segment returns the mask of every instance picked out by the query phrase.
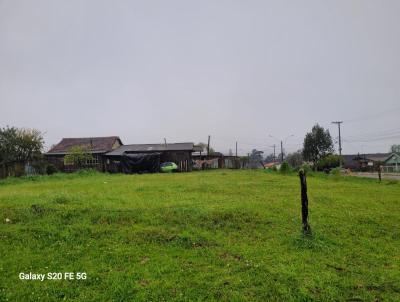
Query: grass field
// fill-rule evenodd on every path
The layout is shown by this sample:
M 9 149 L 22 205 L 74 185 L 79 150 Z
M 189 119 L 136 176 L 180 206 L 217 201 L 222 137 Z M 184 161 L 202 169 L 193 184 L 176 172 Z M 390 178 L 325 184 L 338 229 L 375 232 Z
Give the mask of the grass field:
M 341 178 L 322 175 L 308 177 L 310 221 L 313 232 L 312 237 L 302 237 L 301 229 L 299 182 L 297 175 L 286 176 L 262 171 L 237 171 L 219 170 L 178 174 L 118 175 L 87 173 L 48 176 L 29 179 L 13 179 L 0 182 L 0 301 L 203 301 L 400 301 L 400 184 L 395 181 L 382 181 L 345 177 Z M 60 280 L 28 281 L 19 279 L 19 272 L 34 273 L 63 272 L 87 272 L 87 280 Z

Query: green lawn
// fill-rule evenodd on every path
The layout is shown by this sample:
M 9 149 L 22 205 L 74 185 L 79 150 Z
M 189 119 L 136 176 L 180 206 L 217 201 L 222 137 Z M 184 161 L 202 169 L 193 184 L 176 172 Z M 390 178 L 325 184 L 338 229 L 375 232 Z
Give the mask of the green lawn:
M 296 175 L 285 176 L 261 171 L 237 171 L 220 170 L 177 174 L 119 175 L 88 173 L 49 176 L 30 179 L 13 179 L 0 182 L 0 301 L 204 301 L 400 301 L 400 183 L 393 181 L 382 181 L 346 177 L 340 178 L 321 175 L 308 177 L 310 221 L 313 232 L 312 237 L 303 237 L 301 233 L 301 213 L 299 180 Z M 63 272 L 87 272 L 87 280 L 57 280 L 33 281 L 19 280 L 19 272 L 34 273 Z

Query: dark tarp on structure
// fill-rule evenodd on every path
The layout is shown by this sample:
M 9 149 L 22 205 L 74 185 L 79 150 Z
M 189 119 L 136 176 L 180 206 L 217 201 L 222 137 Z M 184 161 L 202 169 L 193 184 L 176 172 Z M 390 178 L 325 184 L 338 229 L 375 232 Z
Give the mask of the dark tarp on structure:
M 153 152 L 155 153 L 147 153 L 129 154 L 125 154 L 120 157 L 120 162 L 121 172 L 130 174 L 131 173 L 149 173 L 158 172 L 160 168 L 160 153 Z

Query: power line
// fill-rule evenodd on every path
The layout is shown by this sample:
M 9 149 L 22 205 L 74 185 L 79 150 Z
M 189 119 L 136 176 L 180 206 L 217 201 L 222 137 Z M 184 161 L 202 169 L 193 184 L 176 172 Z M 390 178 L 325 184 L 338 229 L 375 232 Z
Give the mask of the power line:
M 386 114 L 389 113 L 391 114 L 396 111 L 400 111 L 400 106 L 396 106 L 396 107 L 379 112 L 372 114 L 361 116 L 360 117 L 347 120 L 344 120 L 344 122 L 348 123 L 361 121 L 370 119 L 378 117 Z

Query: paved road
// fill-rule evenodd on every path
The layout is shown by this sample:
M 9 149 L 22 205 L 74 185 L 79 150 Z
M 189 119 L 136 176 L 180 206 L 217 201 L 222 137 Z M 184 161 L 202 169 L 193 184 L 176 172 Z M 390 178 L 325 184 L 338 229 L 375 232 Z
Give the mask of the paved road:
M 362 177 L 373 178 L 378 179 L 378 173 L 362 172 L 352 174 L 355 176 Z M 382 175 L 382 179 L 389 179 L 396 180 L 400 180 L 400 174 L 387 173 L 383 173 Z

